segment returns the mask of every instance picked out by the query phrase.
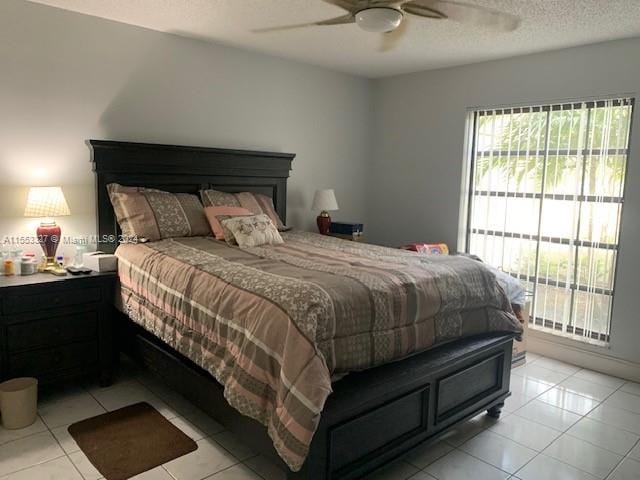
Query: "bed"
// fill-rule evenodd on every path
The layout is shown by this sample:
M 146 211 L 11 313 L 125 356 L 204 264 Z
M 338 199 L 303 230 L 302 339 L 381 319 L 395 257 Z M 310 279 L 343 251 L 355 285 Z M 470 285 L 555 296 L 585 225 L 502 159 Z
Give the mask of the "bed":
M 317 253 L 313 285 L 340 275 L 338 258 L 360 270 L 373 269 L 381 257 L 400 272 L 420 273 L 421 256 L 379 247 L 361 247 L 353 243 L 297 232 L 286 234 L 286 248 L 246 253 L 207 238 L 174 239 L 147 245 L 124 245 L 117 251 L 122 263 L 121 278 L 129 305 L 119 317 L 120 347 L 261 452 L 284 464 L 290 479 L 357 479 L 407 452 L 420 443 L 429 442 L 461 422 L 485 410 L 497 417 L 508 393 L 512 341 L 517 329 L 508 326 L 510 315 L 504 305 L 478 311 L 471 305 L 460 305 L 456 317 L 466 338 L 453 340 L 440 333 L 439 345 L 422 352 L 438 338 L 438 321 L 410 326 L 396 325 L 389 332 L 372 330 L 375 341 L 357 341 L 367 330 L 347 331 L 343 325 L 359 325 L 347 317 L 332 325 L 333 337 L 318 333 L 307 352 L 299 346 L 317 331 L 305 331 L 304 311 L 295 323 L 267 304 L 272 304 L 287 312 L 284 298 L 273 298 L 256 310 L 262 312 L 261 325 L 289 322 L 288 330 L 302 330 L 289 340 L 259 338 L 257 344 L 283 349 L 278 355 L 304 357 L 304 370 L 282 372 L 299 383 L 284 382 L 288 391 L 302 393 L 294 398 L 294 406 L 304 403 L 315 416 L 306 418 L 288 403 L 279 403 L 273 410 L 296 413 L 275 424 L 257 413 L 253 404 L 229 389 L 228 376 L 210 367 L 193 348 L 194 341 L 171 341 L 176 335 L 163 335 L 169 327 L 162 323 L 141 321 L 140 312 L 148 310 L 155 297 L 136 289 L 137 285 L 151 285 L 148 277 L 169 279 L 171 272 L 191 268 L 184 277 L 192 279 L 224 261 L 235 269 L 244 261 L 251 263 L 255 278 L 280 271 L 279 282 L 307 275 L 290 271 L 309 267 L 310 260 L 294 254 L 295 247 Z M 205 187 L 229 192 L 252 191 L 270 196 L 281 218 L 286 219 L 286 184 L 294 155 L 274 153 L 91 140 L 90 144 L 97 186 L 98 230 L 101 250 L 115 251 L 119 232 L 105 186 L 110 183 L 154 188 L 192 194 Z M 468 282 L 479 298 L 495 286 L 467 259 L 451 259 L 446 262 L 462 262 L 455 271 L 471 268 L 467 276 L 481 275 L 485 281 Z M 352 288 L 351 293 L 328 303 L 356 302 L 347 309 L 359 308 L 357 290 L 343 271 L 346 284 L 335 286 L 335 296 L 340 296 L 341 289 Z M 451 277 L 442 276 L 444 283 L 433 289 L 436 295 L 453 295 L 457 288 Z M 286 441 L 309 420 L 308 442 Z M 264 285 L 254 279 L 239 286 L 237 295 L 253 294 L 249 284 Z M 414 294 L 419 299 L 402 307 L 414 312 L 429 294 Z M 214 276 L 201 278 L 199 284 L 206 285 L 217 277 L 234 286 L 221 272 L 213 271 Z M 490 329 L 474 331 L 480 312 Z M 204 267 L 197 254 L 216 259 Z M 408 345 L 418 338 L 425 340 L 425 345 Z M 365 355 L 351 355 L 367 344 Z M 234 270 L 229 279 L 237 277 L 246 270 Z M 328 261 L 319 257 L 331 257 L 330 271 L 324 269 Z M 346 374 L 343 379 L 329 378 L 329 374 Z M 133 273 L 146 276 L 136 284 Z M 211 292 L 206 288 L 200 288 L 203 299 Z M 447 270 L 450 266 L 435 265 L 429 268 Z M 371 348 L 373 342 L 389 348 Z M 281 271 L 285 263 L 288 270 L 284 276 Z M 185 293 L 177 282 L 178 294 Z M 225 287 L 230 299 L 235 294 Z M 315 295 L 313 289 L 302 295 Z M 457 302 L 454 296 L 446 304 Z

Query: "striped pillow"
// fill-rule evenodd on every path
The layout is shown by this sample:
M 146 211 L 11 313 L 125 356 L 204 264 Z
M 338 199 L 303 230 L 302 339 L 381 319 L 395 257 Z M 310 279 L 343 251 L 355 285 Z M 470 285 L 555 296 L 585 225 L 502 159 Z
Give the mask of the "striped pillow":
M 257 215 L 262 214 L 266 214 L 277 227 L 279 231 L 289 230 L 283 223 L 275 210 L 273 202 L 271 198 L 265 195 L 251 192 L 231 193 L 209 189 L 200 191 L 202 201 L 205 207 L 214 206 L 222 206 L 241 207 L 246 209 Z
M 116 184 L 110 184 L 106 187 L 124 238 L 135 238 L 139 241 L 153 241 L 166 238 L 192 236 L 206 236 L 211 235 L 211 229 L 204 213 L 204 209 L 196 195 L 184 193 L 174 193 L 151 189 L 123 186 Z

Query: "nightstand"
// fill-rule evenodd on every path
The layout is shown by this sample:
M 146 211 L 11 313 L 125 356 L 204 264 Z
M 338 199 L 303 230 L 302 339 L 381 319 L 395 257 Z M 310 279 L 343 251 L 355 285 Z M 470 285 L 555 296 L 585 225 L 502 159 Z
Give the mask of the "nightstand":
M 70 379 L 97 375 L 102 385 L 108 385 L 111 381 L 114 354 L 113 331 L 113 293 L 117 276 L 115 272 L 95 273 L 88 275 L 58 277 L 50 274 L 38 274 L 27 276 L 0 277 L 0 381 L 15 377 L 26 376 L 36 377 L 42 385 Z
M 330 232 L 330 233 L 326 234 L 333 237 L 351 241 L 360 242 L 365 242 L 365 239 L 363 235 L 350 235 Z

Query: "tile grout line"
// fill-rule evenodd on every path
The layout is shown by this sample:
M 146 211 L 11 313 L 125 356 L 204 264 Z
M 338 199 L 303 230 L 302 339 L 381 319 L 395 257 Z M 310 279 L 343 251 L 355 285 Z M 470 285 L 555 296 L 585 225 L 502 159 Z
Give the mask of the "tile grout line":
M 557 437 L 550 443 L 541 451 L 536 451 L 536 455 L 518 469 L 511 475 L 514 477 L 526 467 L 527 465 L 540 456 L 543 455 L 544 450 L 549 447 L 549 446 L 560 438 L 565 432 L 561 432 L 559 436 Z M 560 462 L 573 468 L 577 468 L 567 463 L 560 460 L 553 458 L 555 457 L 550 457 Z M 538 422 L 533 422 L 536 423 Z M 584 472 L 587 473 L 589 472 Z
M 108 413 L 110 412 L 100 401 L 91 391 L 87 390 L 87 392 L 100 406 L 100 407 L 104 409 L 106 413 Z
M 80 476 L 80 477 L 84 479 L 85 478 L 81 471 L 79 469 L 72 460 L 69 455 L 63 447 L 61 443 L 58 439 L 53 433 L 53 431 L 46 422 L 42 419 L 41 419 L 43 423 L 60 448 L 64 453 L 64 455 L 74 468 Z M 55 427 L 58 428 L 60 427 Z
M 224 469 L 214 473 L 207 477 L 205 479 L 215 475 L 223 471 L 238 465 L 244 465 L 252 471 L 253 471 L 245 462 L 250 459 L 257 457 L 260 454 L 255 454 L 255 453 L 243 460 L 236 456 L 220 442 L 214 438 L 218 433 L 229 432 L 225 429 L 215 434 L 209 434 L 203 431 L 199 432 L 203 434 L 203 437 L 194 442 L 206 439 L 208 439 L 212 441 L 238 461 L 238 462 Z M 147 387 L 144 383 L 137 379 L 136 379 L 139 383 L 165 403 L 179 414 L 174 418 L 180 418 L 189 423 L 194 423 L 190 420 L 181 412 L 171 404 L 157 392 L 153 388 Z M 164 463 L 162 466 L 172 478 L 176 478 L 164 467 Z M 194 424 L 195 429 L 199 427 Z M 174 419 L 169 419 L 170 421 Z
M 65 454 L 63 454 L 45 461 L 35 463 L 20 469 L 9 472 L 8 472 L 0 477 L 0 478 L 4 478 L 29 469 L 41 465 L 60 459 L 68 456 Z M 80 476 L 84 479 L 82 475 Z M 44 432 L 39 432 L 42 433 L 46 433 Z
M 261 478 L 264 478 L 252 469 L 244 462 L 259 455 L 258 454 L 254 454 L 244 460 L 237 457 L 227 448 L 221 443 L 214 438 L 216 434 L 208 434 L 202 430 L 203 437 L 197 441 L 208 439 L 212 441 L 234 458 L 237 462 L 223 469 L 206 476 L 203 480 L 211 478 L 219 473 L 227 470 L 239 465 L 243 465 L 253 472 Z M 173 406 L 157 392 L 154 389 L 147 386 L 136 377 L 135 381 L 145 388 L 152 394 L 164 402 L 171 408 L 175 410 L 178 414 L 175 418 L 181 418 L 190 423 L 193 423 Z M 173 479 L 177 480 L 165 466 L 167 464 L 163 464 L 159 466 Z M 221 433 L 228 430 L 226 429 L 216 433 Z M 168 419 L 170 422 L 172 419 Z
M 48 430 L 47 426 L 41 418 L 42 423 L 45 427 L 45 430 L 28 434 L 5 442 L 0 443 L 0 447 L 28 438 L 44 433 Z M 39 415 L 38 413 L 38 417 L 40 417 Z
M 468 455 L 475 459 L 484 463 L 505 473 L 511 477 L 514 476 L 524 468 L 537 457 L 543 454 L 543 451 L 556 441 L 563 435 L 565 434 L 567 430 L 580 421 L 580 420 L 586 416 L 584 414 L 580 419 L 573 424 L 565 431 L 561 431 L 543 424 L 533 421 L 535 420 L 526 419 L 524 420 L 528 420 L 556 431 L 561 434 L 553 440 L 547 447 L 541 451 L 536 450 L 526 446 L 508 438 L 496 433 L 497 435 L 507 439 L 519 445 L 534 451 L 537 453 L 533 457 L 513 473 L 508 472 L 500 468 L 493 465 L 488 462 L 460 449 L 460 447 L 485 431 L 489 430 L 491 427 L 485 428 L 473 435 L 467 439 L 459 446 L 453 445 L 445 440 L 445 442 L 453 448 L 453 449 L 463 453 Z M 541 392 L 541 393 L 531 398 L 516 410 L 518 410 L 539 397 L 551 389 L 556 387 L 562 382 L 574 376 L 575 374 L 584 369 L 580 369 L 575 372 L 571 374 L 568 374 L 566 378 L 564 378 L 561 382 L 554 384 L 548 388 L 545 392 Z M 573 468 L 577 468 L 576 467 L 560 460 L 550 457 Z M 547 357 L 540 357 L 530 363 L 532 364 L 541 359 Z M 525 418 L 516 415 L 514 410 L 511 414 L 515 415 L 520 418 Z M 549 383 L 541 382 L 536 380 L 537 383 L 541 383 L 546 385 Z M 543 366 L 540 366 L 540 368 L 551 371 Z M 421 470 L 427 473 L 426 468 Z M 611 396 L 617 389 L 610 394 Z M 452 452 L 449 452 L 443 456 L 447 455 Z M 435 463 L 436 459 L 431 463 Z M 583 473 L 589 473 L 588 471 Z M 561 407 L 556 407 L 562 409 Z M 574 413 L 573 411 L 569 413 Z M 494 431 L 490 433 L 495 433 Z M 621 388 L 621 386 L 617 388 Z M 581 471 L 583 470 L 577 469 Z M 525 378 L 527 377 L 522 377 Z M 590 382 L 593 383 L 595 382 Z M 596 408 L 598 407 L 593 407 Z
M 48 432 L 54 440 L 59 447 L 63 454 L 54 458 L 47 460 L 43 462 L 37 462 L 24 468 L 19 469 L 12 472 L 8 472 L 5 476 L 11 475 L 24 470 L 56 460 L 61 458 L 66 457 L 80 476 L 80 477 L 84 479 L 84 477 L 78 469 L 62 446 L 62 445 L 55 435 L 54 435 L 52 430 L 49 426 L 44 420 L 38 412 L 37 416 L 45 427 L 46 430 L 25 436 L 17 439 L 13 441 L 13 442 L 18 441 Z M 11 442 L 6 442 L 2 445 L 9 443 L 13 443 Z
M 82 386 L 83 390 L 106 412 L 103 413 L 108 413 L 110 412 L 90 390 L 84 386 Z M 69 455 L 68 455 L 71 462 L 74 466 L 79 472 L 82 478 L 86 480 L 85 476 L 79 469 L 71 459 Z M 94 466 L 87 456 L 87 459 L 91 465 L 95 468 L 95 464 Z M 86 454 L 80 449 L 79 451 L 86 457 Z M 101 480 L 105 477 L 101 475 L 98 480 Z M 71 453 L 76 453 L 75 451 Z M 113 385 L 113 379 L 112 382 Z M 98 387 L 101 388 L 103 387 Z M 109 387 L 104 387 L 107 388 Z
M 201 480 L 207 480 L 212 479 L 212 478 L 220 473 L 224 472 L 233 468 L 239 465 L 243 465 L 245 464 L 241 461 L 237 463 L 236 463 L 218 471 L 206 476 Z M 257 474 L 257 472 L 253 472 L 255 473 L 261 478 L 263 478 L 261 475 Z M 252 472 L 254 471 L 248 467 L 248 464 L 247 466 Z M 176 478 L 174 477 L 172 476 L 172 478 Z
M 541 454 L 544 449 L 540 451 L 536 449 L 519 442 L 497 432 L 491 431 L 491 433 L 506 439 L 518 445 L 529 449 L 534 451 Z M 558 430 L 548 426 L 537 423 L 523 417 L 517 417 L 537 424 L 535 425 L 541 425 L 555 431 L 559 434 L 552 442 L 561 436 L 564 432 Z M 486 430 L 488 430 L 492 427 L 490 427 Z
M 15 440 L 1 444 L 0 445 L 4 445 L 10 443 L 18 441 L 48 432 L 53 438 L 60 448 L 64 454 L 44 462 L 38 462 L 24 468 L 22 468 L 13 472 L 9 472 L 7 475 L 22 471 L 32 467 L 46 463 L 50 461 L 56 460 L 64 456 L 68 456 L 66 452 L 58 440 L 55 436 L 50 428 L 42 418 L 38 412 L 37 416 L 41 421 L 45 427 L 45 430 L 21 437 Z
M 629 382 L 625 382 L 617 387 L 602 400 L 600 401 L 596 399 L 582 395 L 578 393 L 572 392 L 579 396 L 593 400 L 598 401 L 597 405 L 584 414 L 578 414 L 569 410 L 544 402 L 551 406 L 580 416 L 580 418 L 564 431 L 560 431 L 531 419 L 524 419 L 560 432 L 560 435 L 555 439 L 541 451 L 538 451 L 502 435 L 496 432 L 491 432 L 515 443 L 518 445 L 528 448 L 536 452 L 536 454 L 527 462 L 520 467 L 516 472 L 512 473 L 507 472 L 469 453 L 462 450 L 458 447 L 453 446 L 455 450 L 458 450 L 471 456 L 476 459 L 492 466 L 512 476 L 516 476 L 518 472 L 522 471 L 528 464 L 541 455 L 547 456 L 570 467 L 590 475 L 592 474 L 566 462 L 544 453 L 545 450 L 564 435 L 566 435 L 576 439 L 581 440 L 594 446 L 616 455 L 622 457 L 616 464 L 608 474 L 606 478 L 609 478 L 626 458 L 630 458 L 630 452 L 634 449 L 637 444 L 640 444 L 640 438 L 633 446 L 626 455 L 621 455 L 598 445 L 593 444 L 587 440 L 581 439 L 570 434 L 568 432 L 571 428 L 585 418 L 589 418 L 588 415 L 594 410 L 602 405 L 606 400 L 617 392 L 621 390 L 624 385 Z M 585 369 L 581 368 L 568 376 L 560 382 L 554 385 L 545 391 L 530 399 L 516 410 L 511 413 L 520 418 L 525 418 L 518 416 L 515 412 L 539 397 L 551 389 L 559 386 L 563 382 L 574 377 L 582 380 L 586 382 L 610 388 L 615 388 L 606 385 L 598 384 L 598 383 L 583 379 L 580 377 L 575 377 L 576 374 Z M 597 422 L 628 433 L 633 433 L 602 422 Z M 462 444 L 463 445 L 482 432 L 479 433 L 471 437 Z M 539 383 L 545 383 L 534 379 L 531 379 Z M 552 371 L 543 366 L 539 367 L 551 371 Z M 482 431 L 486 431 L 490 429 L 490 427 L 487 428 Z
M 54 439 L 58 444 L 60 448 L 64 453 L 64 454 L 73 467 L 77 472 L 81 478 L 86 480 L 86 478 L 79 468 L 71 458 L 69 453 L 63 448 L 62 444 L 53 432 L 53 429 L 49 427 L 49 425 L 42 419 L 43 423 Z M 68 428 L 68 426 L 64 425 L 56 428 Z M 77 451 L 82 451 L 81 449 Z M 71 453 L 76 453 L 75 451 Z
M 567 432 L 563 433 L 574 439 L 575 439 L 588 443 L 593 446 L 604 450 L 615 455 L 624 457 L 629 453 L 625 454 L 621 454 L 619 453 L 602 446 L 576 436 L 571 434 Z M 630 432 L 626 432 L 626 431 L 601 422 L 597 422 L 602 424 L 603 425 L 608 426 L 627 433 L 632 433 Z M 580 419 L 582 420 L 586 418 L 592 420 L 594 420 L 588 417 L 584 417 Z M 580 420 L 574 424 L 575 425 L 580 422 Z M 635 443 L 634 446 L 636 445 Z M 634 448 L 633 446 L 632 449 Z
M 269 480 L 266 478 L 259 472 L 253 468 L 252 468 L 250 464 L 246 464 L 247 468 L 254 473 L 259 477 L 264 480 Z M 260 455 L 255 455 L 258 456 Z M 254 458 L 256 457 L 251 457 Z M 286 473 L 285 474 L 286 476 Z
M 601 384 L 588 380 L 583 379 L 580 377 L 575 377 L 579 372 L 587 369 L 582 369 L 570 375 L 559 383 L 551 387 L 546 391 L 530 399 L 524 404 L 512 412 L 511 413 L 521 418 L 525 418 L 516 414 L 517 410 L 519 410 L 551 389 L 560 386 L 561 383 L 571 378 L 577 378 L 587 383 L 595 384 L 596 385 L 613 389 L 613 391 L 607 395 L 601 400 L 591 397 L 586 396 L 576 392 L 569 392 L 581 397 L 596 401 L 598 402 L 598 405 L 589 410 L 586 414 L 581 414 L 540 400 L 544 403 L 551 406 L 568 412 L 577 415 L 581 416 L 580 420 L 571 425 L 570 429 L 581 420 L 585 417 L 597 422 L 622 431 L 633 434 L 637 436 L 638 434 L 634 432 L 615 426 L 599 420 L 587 416 L 596 409 L 602 406 L 606 400 L 619 391 L 624 391 L 621 390 L 628 381 L 617 387 L 613 387 Z M 618 407 L 610 407 L 612 408 L 616 408 L 636 415 L 640 415 L 636 412 L 622 408 Z M 540 425 L 547 426 L 538 422 L 534 420 L 528 419 Z M 543 383 L 538 380 L 530 379 L 539 383 Z M 562 432 L 566 433 L 568 430 Z
M 165 468 L 164 464 L 163 464 L 159 466 L 161 467 L 161 469 L 165 472 L 166 472 L 169 477 L 174 480 L 178 480 L 177 478 L 172 475 L 170 471 Z
M 541 455 L 549 456 L 551 458 L 570 467 L 578 470 L 590 475 L 592 474 L 554 457 L 544 454 L 544 451 L 555 442 L 564 435 L 568 435 L 572 438 L 577 438 L 572 435 L 568 434 L 568 430 L 581 421 L 582 419 L 587 418 L 587 415 L 600 406 L 611 396 L 621 389 L 627 382 L 626 382 L 616 388 L 608 395 L 604 399 L 600 401 L 596 400 L 596 399 L 575 393 L 576 395 L 593 400 L 598 401 L 597 405 L 584 414 L 579 414 L 563 408 L 550 404 L 543 402 L 551 406 L 580 416 L 580 419 L 575 422 L 564 431 L 557 430 L 553 428 L 535 421 L 531 419 L 524 419 L 531 421 L 535 423 L 560 432 L 560 435 L 555 439 L 541 451 L 536 450 L 521 444 L 520 443 L 503 436 L 494 432 L 490 432 L 496 434 L 519 445 L 530 449 L 536 452 L 536 453 L 529 461 L 524 464 L 517 470 L 513 473 L 507 472 L 498 467 L 487 462 L 463 450 L 461 450 L 459 446 L 455 446 L 447 442 L 454 449 L 466 454 L 505 473 L 511 476 L 515 476 L 531 462 L 536 458 Z M 518 416 L 515 412 L 520 409 L 534 400 L 538 398 L 548 391 L 559 386 L 563 382 L 571 378 L 575 377 L 575 375 L 581 371 L 587 369 L 579 368 L 578 370 L 572 373 L 567 375 L 561 382 L 556 383 L 548 389 L 533 397 L 526 402 L 512 413 L 513 414 L 520 418 L 525 418 Z M 490 429 L 492 427 L 487 427 L 463 442 L 460 446 L 464 445 L 466 443 L 477 436 L 481 433 Z M 622 455 L 622 458 L 613 468 L 607 476 L 611 475 L 620 464 L 627 457 Z M 578 439 L 586 442 L 595 447 L 600 448 L 609 452 L 611 451 L 604 448 L 582 439 Z M 588 383 L 592 383 L 597 385 L 606 386 L 587 380 L 581 379 L 581 377 L 576 377 Z M 541 357 L 530 363 L 532 364 L 541 359 L 547 357 Z M 553 371 L 541 365 L 539 367 L 549 371 Z M 541 382 L 537 380 L 533 379 L 535 382 L 546 384 L 545 382 Z M 618 456 L 621 456 L 615 452 L 610 452 L 612 453 Z M 629 452 L 635 448 L 634 446 Z
M 563 431 L 559 437 L 558 437 L 552 442 L 541 452 L 524 465 L 513 474 L 514 475 L 521 471 L 532 461 L 537 457 L 544 454 L 544 451 L 564 435 L 565 435 L 568 430 L 585 418 L 588 418 L 587 415 L 600 406 L 611 396 L 619 390 L 625 384 L 623 384 L 618 387 L 612 392 L 603 400 L 595 407 L 585 414 L 581 416 L 580 420 L 577 421 L 570 426 L 567 430 Z M 564 461 L 556 458 L 552 456 L 545 454 L 545 455 L 559 462 L 569 466 L 582 472 L 590 475 L 595 477 L 596 476 Z M 605 479 L 609 477 L 618 467 L 625 457 L 618 462 L 607 475 Z M 567 377 L 564 381 L 569 378 L 573 377 L 581 371 L 587 369 L 581 369 Z M 582 440 L 596 447 L 598 446 L 584 440 Z M 533 420 L 535 423 L 539 423 Z M 577 438 L 570 435 L 573 438 Z M 595 383 L 594 381 L 590 383 Z M 563 410 L 565 410 L 561 408 L 557 407 Z M 610 451 L 605 449 L 603 450 Z
M 626 457 L 626 455 L 619 460 L 604 479 L 611 477 L 611 476 L 616 470 L 624 460 Z M 627 382 L 626 382 L 621 385 L 605 399 L 606 400 L 607 400 L 614 394 L 627 384 Z M 628 453 L 627 451 L 627 455 L 635 448 L 635 444 Z M 605 403 L 603 399 L 601 405 Z M 636 444 L 638 443 L 637 441 Z
M 594 398 L 579 394 L 580 393 L 570 392 L 578 396 L 591 400 L 597 401 L 598 405 L 589 410 L 586 414 L 581 414 L 549 403 L 542 400 L 539 400 L 546 404 L 551 406 L 568 412 L 579 416 L 583 418 L 600 406 L 611 396 L 619 390 L 624 384 L 618 387 L 601 401 Z M 585 369 L 581 369 L 569 375 L 559 383 L 555 384 L 547 390 L 538 395 L 527 402 L 528 403 L 539 398 L 550 390 L 559 386 L 563 382 L 571 378 L 575 377 L 576 374 Z M 517 410 L 519 410 L 524 407 L 524 405 L 515 411 L 513 413 L 514 415 Z M 595 384 L 595 382 L 584 381 Z M 579 422 L 575 422 L 572 426 L 577 423 Z M 539 368 L 544 368 L 543 366 Z M 533 421 L 536 423 L 541 423 Z
M 510 476 L 516 475 L 514 474 L 516 473 L 511 473 L 506 471 L 501 468 L 490 463 L 476 456 L 457 447 L 454 447 L 454 450 L 458 450 L 460 452 L 470 456 L 475 459 L 500 471 L 505 473 Z M 537 456 L 536 454 L 532 459 L 536 457 Z M 537 454 L 540 453 L 536 451 Z
M 632 457 L 630 455 L 632 451 L 636 448 L 636 446 L 640 445 L 640 438 L 623 458 L 612 470 L 607 476 L 604 480 L 608 480 L 611 479 L 613 474 L 614 474 L 617 469 L 625 460 L 630 459 L 637 461 Z

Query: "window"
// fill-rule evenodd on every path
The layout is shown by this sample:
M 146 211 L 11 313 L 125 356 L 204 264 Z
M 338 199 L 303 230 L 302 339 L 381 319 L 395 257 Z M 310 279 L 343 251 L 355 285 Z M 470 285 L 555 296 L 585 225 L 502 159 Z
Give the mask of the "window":
M 591 342 L 607 343 L 609 339 L 622 206 L 624 198 L 624 184 L 628 154 L 633 99 L 623 98 L 601 101 L 474 111 L 471 126 L 473 135 L 466 245 L 467 251 L 521 280 L 532 295 L 530 326 Z

